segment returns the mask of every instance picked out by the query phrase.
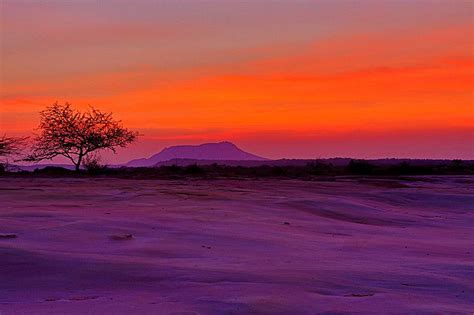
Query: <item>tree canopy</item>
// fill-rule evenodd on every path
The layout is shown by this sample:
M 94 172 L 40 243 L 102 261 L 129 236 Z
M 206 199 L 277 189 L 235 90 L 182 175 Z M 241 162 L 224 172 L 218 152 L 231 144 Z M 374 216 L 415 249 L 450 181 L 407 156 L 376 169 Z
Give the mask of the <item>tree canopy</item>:
M 64 156 L 74 164 L 77 171 L 79 170 L 84 158 L 93 151 L 108 149 L 115 153 L 117 147 L 125 147 L 136 140 L 138 133 L 127 129 L 123 127 L 121 122 L 113 119 L 112 113 L 105 113 L 93 107 L 86 111 L 82 112 L 73 108 L 70 103 L 60 104 L 57 102 L 40 112 L 40 121 L 39 128 L 40 132 L 35 138 L 31 153 L 26 160 L 31 161 L 49 160 L 57 156 Z

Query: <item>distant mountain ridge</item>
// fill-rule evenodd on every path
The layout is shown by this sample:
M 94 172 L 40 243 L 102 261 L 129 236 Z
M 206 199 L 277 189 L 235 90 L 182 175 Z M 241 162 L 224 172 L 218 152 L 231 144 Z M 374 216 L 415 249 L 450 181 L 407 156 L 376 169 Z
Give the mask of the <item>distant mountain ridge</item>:
M 169 147 L 164 149 L 160 152 L 148 158 L 135 159 L 125 164 L 128 167 L 152 167 L 162 162 L 179 159 L 196 160 L 219 161 L 266 161 L 268 159 L 243 151 L 234 144 L 225 140 L 224 142 L 214 143 L 207 143 L 199 145 L 181 145 Z

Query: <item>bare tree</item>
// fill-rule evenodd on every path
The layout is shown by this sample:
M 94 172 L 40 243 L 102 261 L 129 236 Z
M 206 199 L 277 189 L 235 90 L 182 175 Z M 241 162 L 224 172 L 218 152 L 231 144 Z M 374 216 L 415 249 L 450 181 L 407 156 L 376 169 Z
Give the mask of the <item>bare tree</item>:
M 15 155 L 17 155 L 20 153 L 24 146 L 24 142 L 27 138 L 26 137 L 22 138 L 14 137 L 8 137 L 4 134 L 0 139 L 0 156 L 3 157 Z
M 3 173 L 8 167 L 8 158 L 14 156 L 18 156 L 21 152 L 25 145 L 25 141 L 28 137 L 8 137 L 4 135 L 0 137 L 0 173 Z
M 69 159 L 75 166 L 76 171 L 79 171 L 81 165 L 85 157 L 92 152 L 99 150 L 106 149 L 116 152 L 116 147 L 125 147 L 136 140 L 138 133 L 129 130 L 123 127 L 120 121 L 114 120 L 111 113 L 104 113 L 92 107 L 88 111 L 82 112 L 74 109 L 70 103 L 60 104 L 57 102 L 40 112 L 40 122 L 39 129 L 42 132 L 35 137 L 35 142 L 32 148 L 32 153 L 25 159 L 28 161 L 35 161 L 48 160 L 58 156 L 63 156 Z

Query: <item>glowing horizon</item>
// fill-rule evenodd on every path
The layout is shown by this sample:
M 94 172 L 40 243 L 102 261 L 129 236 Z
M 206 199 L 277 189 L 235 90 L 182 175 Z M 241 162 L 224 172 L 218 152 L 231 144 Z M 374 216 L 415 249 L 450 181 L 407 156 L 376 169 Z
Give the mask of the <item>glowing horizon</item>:
M 10 135 L 29 135 L 38 124 L 38 112 L 55 101 L 71 103 L 81 109 L 90 104 L 105 111 L 110 111 L 128 127 L 144 134 L 138 143 L 109 159 L 114 162 L 124 162 L 133 158 L 150 156 L 166 146 L 229 140 L 248 151 L 269 158 L 312 158 L 337 156 L 366 158 L 393 157 L 474 159 L 474 24 L 472 4 L 467 1 L 380 2 L 367 0 L 360 3 L 320 1 L 202 2 L 141 1 L 132 2 L 117 0 L 100 3 L 93 1 L 49 1 L 7 0 L 2 2 L 1 17 L 0 119 L 1 131 Z

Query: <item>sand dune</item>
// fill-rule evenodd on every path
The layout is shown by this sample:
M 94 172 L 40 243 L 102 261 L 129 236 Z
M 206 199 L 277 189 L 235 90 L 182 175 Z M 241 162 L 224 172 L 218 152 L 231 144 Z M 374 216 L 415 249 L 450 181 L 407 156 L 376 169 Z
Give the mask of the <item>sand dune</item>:
M 275 314 L 410 313 L 471 314 L 474 309 L 474 251 L 471 246 L 474 235 L 474 185 L 471 177 L 426 177 L 406 180 L 339 178 L 334 182 L 316 182 L 285 180 L 211 181 L 198 180 L 176 181 L 100 179 L 0 179 L 0 235 L 13 235 L 17 237 L 0 237 L 0 314 Z

